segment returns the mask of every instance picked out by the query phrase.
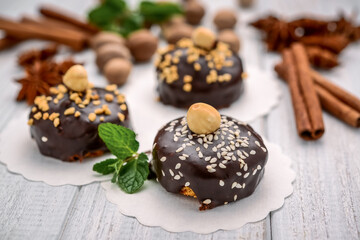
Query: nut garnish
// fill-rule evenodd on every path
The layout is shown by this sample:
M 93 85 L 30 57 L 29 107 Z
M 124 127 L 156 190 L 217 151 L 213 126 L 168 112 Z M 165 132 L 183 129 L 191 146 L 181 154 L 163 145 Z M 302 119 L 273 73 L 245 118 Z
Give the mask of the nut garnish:
M 71 115 L 75 113 L 75 108 L 73 107 L 71 107 L 69 108 L 64 111 L 64 115 Z
M 60 123 L 60 119 L 59 118 L 55 118 L 53 122 L 54 126 L 57 127 Z
M 187 122 L 190 129 L 192 131 L 197 134 L 207 134 L 211 133 L 215 131 L 220 127 L 221 119 L 219 112 L 213 107 L 210 105 L 203 103 L 196 103 L 192 105 L 191 105 L 187 113 Z
M 205 49 L 209 50 L 213 48 L 215 44 L 216 38 L 215 34 L 211 31 L 209 29 L 202 27 L 197 27 L 199 28 L 195 29 L 192 35 L 192 39 L 196 45 Z
M 92 122 L 96 120 L 96 114 L 95 113 L 91 113 L 88 115 L 88 119 Z
M 76 111 L 74 115 L 76 117 L 78 117 L 82 114 L 78 111 Z
M 82 65 L 74 65 L 66 72 L 63 78 L 63 81 L 66 86 L 70 89 L 74 91 L 80 92 L 85 91 L 88 85 L 88 82 L 87 73 L 85 69 Z
M 34 120 L 31 118 L 30 118 L 27 123 L 29 126 L 33 125 Z

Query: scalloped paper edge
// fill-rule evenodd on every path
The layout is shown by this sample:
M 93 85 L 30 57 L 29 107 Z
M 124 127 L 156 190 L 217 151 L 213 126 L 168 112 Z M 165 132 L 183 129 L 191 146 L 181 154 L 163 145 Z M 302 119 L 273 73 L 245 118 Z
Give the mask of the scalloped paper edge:
M 146 183 L 142 189 L 137 193 L 130 195 L 123 192 L 114 184 L 105 181 L 101 185 L 106 192 L 106 196 L 109 201 L 117 205 L 120 212 L 124 215 L 136 218 L 141 224 L 152 227 L 161 227 L 166 230 L 172 232 L 184 232 L 189 231 L 197 233 L 206 234 L 214 232 L 218 230 L 233 230 L 239 228 L 248 223 L 256 222 L 264 219 L 271 211 L 275 211 L 283 206 L 285 199 L 291 195 L 293 191 L 293 182 L 296 176 L 295 171 L 291 169 L 291 159 L 283 154 L 280 147 L 272 143 L 266 142 L 269 152 L 269 161 L 275 161 L 273 168 L 278 168 L 282 170 L 281 176 L 276 171 L 268 173 L 266 170 L 270 167 L 265 166 L 265 174 L 254 194 L 246 198 L 230 204 L 202 212 L 198 210 L 198 204 L 197 200 L 166 192 L 159 184 L 154 181 Z M 263 189 L 262 185 L 270 183 L 263 183 L 269 178 L 279 178 L 281 186 L 277 186 L 276 196 L 272 195 L 275 192 L 268 189 Z M 245 218 L 242 214 L 236 214 L 243 206 L 238 207 L 244 200 L 254 208 Z M 261 195 L 261 190 L 267 192 L 271 191 L 271 196 L 266 195 L 266 199 L 258 199 Z M 183 221 L 178 221 L 183 215 L 184 207 L 189 207 L 193 210 L 186 209 L 186 219 Z M 184 204 L 179 206 L 174 207 L 175 203 L 169 202 L 175 198 L 179 199 L 178 203 Z M 166 207 L 168 214 L 164 216 L 162 208 Z M 164 195 L 158 196 L 159 188 Z M 199 221 L 200 215 L 204 215 L 203 219 Z M 276 155 L 273 158 L 270 154 Z M 164 201 L 164 197 L 169 199 Z M 158 204 L 153 202 L 158 200 Z M 234 214 L 229 215 L 229 211 Z M 271 183 L 270 187 L 274 187 Z M 226 218 L 222 214 L 226 214 Z

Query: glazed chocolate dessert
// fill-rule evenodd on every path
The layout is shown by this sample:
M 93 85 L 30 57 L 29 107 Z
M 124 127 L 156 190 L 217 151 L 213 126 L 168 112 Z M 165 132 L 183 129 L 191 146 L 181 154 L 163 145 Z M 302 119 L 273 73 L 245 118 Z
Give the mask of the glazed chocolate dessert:
M 177 42 L 176 45 L 170 45 L 165 49 L 160 51 L 160 56 L 155 64 L 156 68 L 158 83 L 157 89 L 161 102 L 181 108 L 188 108 L 192 103 L 201 102 L 207 103 L 217 108 L 227 107 L 239 98 L 243 90 L 242 76 L 243 72 L 242 62 L 238 55 L 231 51 L 227 44 L 220 42 L 216 42 L 215 37 L 211 37 L 212 33 L 207 30 L 200 28 L 200 30 L 204 30 L 204 34 L 198 29 L 194 31 L 193 40 L 189 39 L 183 39 Z
M 199 134 L 192 131 L 194 123 L 190 124 L 189 121 L 204 125 L 199 118 L 193 119 L 189 118 L 189 111 L 187 117 L 178 118 L 165 125 L 158 133 L 154 141 L 153 154 L 153 169 L 157 176 L 159 183 L 168 191 L 174 193 L 180 193 L 184 195 L 196 197 L 199 201 L 201 205 L 199 210 L 204 210 L 208 209 L 247 197 L 254 192 L 264 173 L 264 167 L 267 161 L 268 153 L 261 137 L 248 125 L 232 118 L 227 116 L 218 116 L 220 127 L 212 132 L 204 134 Z M 205 113 L 201 118 L 209 120 Z
M 47 97 L 45 96 L 40 96 L 35 99 L 35 103 L 30 114 L 28 124 L 30 125 L 31 135 L 35 140 L 41 153 L 64 161 L 76 161 L 88 157 L 102 155 L 107 149 L 104 143 L 98 135 L 98 125 L 103 122 L 109 122 L 125 126 L 130 128 L 130 121 L 124 95 L 119 93 L 116 85 L 109 85 L 104 89 L 88 86 L 82 91 L 75 91 L 64 85 L 59 85 L 55 88 L 51 88 L 52 95 Z

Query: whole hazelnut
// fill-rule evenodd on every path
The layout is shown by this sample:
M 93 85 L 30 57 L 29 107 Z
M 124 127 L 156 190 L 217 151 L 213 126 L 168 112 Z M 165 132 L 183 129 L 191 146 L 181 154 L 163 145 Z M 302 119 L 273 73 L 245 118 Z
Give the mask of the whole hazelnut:
M 202 27 L 199 27 L 195 29 L 192 34 L 192 39 L 195 45 L 202 48 L 209 50 L 213 48 L 215 44 L 216 40 L 216 37 L 214 33 L 210 30 L 206 28 Z
M 216 26 L 218 30 L 229 29 L 235 28 L 234 27 L 237 21 L 236 13 L 234 11 L 226 9 L 222 9 L 224 10 L 219 10 L 216 14 L 213 21 Z
M 187 123 L 191 131 L 197 134 L 208 134 L 214 132 L 220 127 L 221 121 L 221 117 L 219 113 L 215 108 L 210 105 L 203 103 L 196 103 L 192 105 L 191 105 L 187 113 Z
M 110 84 L 112 84 L 123 85 L 127 80 L 132 68 L 132 64 L 129 60 L 121 58 L 113 58 L 106 63 L 104 67 L 104 72 L 105 76 Z
M 130 59 L 131 55 L 129 50 L 126 46 L 117 44 L 118 43 L 108 43 L 98 48 L 96 52 L 96 63 L 101 72 L 103 69 L 105 65 L 110 59 L 115 58 L 121 58 Z
M 195 0 L 191 0 L 193 1 L 187 1 L 185 5 L 185 17 L 187 22 L 192 25 L 198 25 L 201 21 L 203 17 L 205 14 L 205 10 L 202 4 Z
M 184 24 L 186 23 L 186 20 L 184 16 L 182 15 L 176 15 L 172 17 L 169 20 L 162 24 L 161 25 L 162 30 L 167 29 L 169 27 L 171 27 Z
M 68 71 L 64 74 L 63 79 L 63 83 L 70 89 L 74 91 L 81 92 L 85 91 L 88 86 L 88 82 L 87 73 L 85 69 L 82 65 L 75 65 L 71 67 L 70 67 Z
M 97 49 L 105 44 L 110 43 L 116 43 L 120 45 L 125 45 L 125 39 L 121 36 L 118 34 L 110 32 L 100 32 L 94 36 L 90 41 L 91 46 L 94 50 L 98 50 Z
M 254 0 L 239 0 L 239 2 L 240 6 L 246 8 L 250 7 L 254 4 Z
M 133 57 L 136 59 L 134 60 L 141 62 L 150 60 L 153 55 L 156 51 L 157 50 L 158 40 L 150 31 L 146 29 L 142 29 L 131 34 L 130 35 L 127 40 L 127 45 L 129 48 Z
M 168 43 L 173 44 L 174 44 L 178 41 L 183 38 L 191 38 L 193 30 L 193 28 L 191 25 L 184 23 L 182 24 L 177 24 L 176 26 L 170 27 L 164 31 L 164 35 Z
M 233 30 L 229 29 L 224 29 L 226 30 L 222 30 L 218 35 L 218 40 L 222 42 L 227 43 L 230 47 L 231 50 L 236 53 L 239 51 L 240 47 L 240 41 L 236 34 Z

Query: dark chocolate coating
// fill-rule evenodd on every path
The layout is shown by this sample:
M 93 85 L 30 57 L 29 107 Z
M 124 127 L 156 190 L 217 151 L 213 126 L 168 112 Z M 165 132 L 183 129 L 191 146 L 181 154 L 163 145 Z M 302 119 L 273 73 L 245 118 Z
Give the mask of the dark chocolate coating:
M 206 135 L 206 141 L 204 141 L 205 135 L 194 134 L 188 127 L 186 122 L 186 118 L 179 118 L 165 125 L 158 133 L 154 141 L 153 154 L 153 167 L 160 183 L 167 191 L 178 194 L 185 185 L 193 190 L 202 206 L 207 205 L 207 208 L 211 208 L 244 198 L 250 195 L 254 192 L 264 173 L 264 167 L 267 161 L 268 153 L 261 137 L 248 125 L 226 116 L 222 116 L 221 127 L 215 133 Z M 210 164 L 217 164 L 212 167 L 208 168 Z
M 107 149 L 104 143 L 98 135 L 98 125 L 101 123 L 98 115 L 94 122 L 92 122 L 88 119 L 88 115 L 96 109 L 101 107 L 103 104 L 107 104 L 112 114 L 110 115 L 99 115 L 104 117 L 104 122 L 109 122 L 127 127 L 131 127 L 130 120 L 128 114 L 128 110 L 122 111 L 116 101 L 110 102 L 105 101 L 104 95 L 109 92 L 104 89 L 99 88 L 95 88 L 92 90 L 99 95 L 100 105 L 96 106 L 91 103 L 84 108 L 80 108 L 77 104 L 69 99 L 69 94 L 65 93 L 63 98 L 56 104 L 52 101 L 48 101 L 49 107 L 49 114 L 54 112 L 59 113 L 60 124 L 58 127 L 54 127 L 53 122 L 48 119 L 46 120 L 40 119 L 38 120 L 34 119 L 34 122 L 30 129 L 32 138 L 34 138 L 41 153 L 44 155 L 67 161 L 81 160 L 88 155 L 94 154 L 98 151 L 106 152 Z M 71 107 L 73 107 L 82 114 L 78 118 L 73 115 L 64 115 L 64 111 Z M 119 112 L 125 115 L 125 119 L 122 123 L 116 114 Z M 31 111 L 29 118 L 34 118 L 34 113 Z M 47 140 L 46 142 L 42 141 L 44 136 Z
M 235 101 L 239 98 L 243 90 L 243 81 L 241 76 L 243 72 L 242 62 L 239 56 L 233 53 L 232 56 L 226 57 L 226 61 L 233 61 L 233 66 L 229 67 L 224 66 L 219 70 L 217 70 L 217 74 L 220 75 L 227 73 L 231 75 L 231 80 L 228 82 L 216 82 L 209 84 L 206 81 L 206 77 L 209 73 L 211 69 L 209 67 L 204 55 L 200 55 L 198 60 L 196 60 L 201 66 L 201 70 L 197 72 L 194 68 L 194 63 L 187 63 L 187 48 L 175 48 L 175 49 L 166 53 L 161 56 L 161 61 L 164 60 L 165 55 L 169 54 L 173 57 L 175 52 L 180 50 L 184 53 L 179 58 L 180 60 L 178 64 L 177 64 L 179 79 L 171 84 L 166 83 L 166 81 L 160 81 L 161 68 L 156 69 L 157 73 L 158 83 L 157 89 L 160 99 L 160 101 L 166 104 L 181 108 L 187 108 L 197 102 L 201 102 L 209 104 L 218 109 L 221 108 L 230 106 Z M 193 77 L 192 83 L 192 90 L 189 92 L 184 91 L 183 88 L 184 83 L 183 79 L 185 75 L 189 75 Z

